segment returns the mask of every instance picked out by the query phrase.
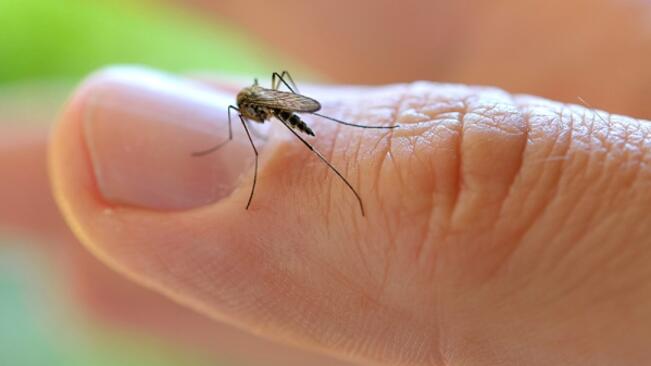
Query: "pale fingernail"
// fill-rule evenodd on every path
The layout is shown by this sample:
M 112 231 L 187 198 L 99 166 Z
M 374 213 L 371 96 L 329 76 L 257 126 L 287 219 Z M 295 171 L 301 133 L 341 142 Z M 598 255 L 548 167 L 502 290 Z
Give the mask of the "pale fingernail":
M 235 139 L 217 152 L 200 157 L 192 156 L 193 152 L 209 148 L 228 138 L 227 107 L 232 97 L 175 77 L 145 69 L 124 67 L 107 70 L 91 78 L 81 90 L 83 101 L 84 133 L 100 193 L 107 201 L 155 209 L 187 209 L 212 203 L 226 196 L 232 191 L 239 176 L 248 166 L 250 151 Z

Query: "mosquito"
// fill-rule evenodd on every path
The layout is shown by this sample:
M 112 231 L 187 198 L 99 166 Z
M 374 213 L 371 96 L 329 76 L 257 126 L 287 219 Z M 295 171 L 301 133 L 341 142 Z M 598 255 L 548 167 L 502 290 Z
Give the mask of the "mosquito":
M 271 79 L 271 89 L 260 86 L 255 78 L 253 85 L 243 89 L 237 94 L 236 105 L 228 106 L 228 128 L 229 132 L 228 139 L 206 150 L 194 152 L 192 156 L 203 156 L 218 150 L 233 139 L 231 115 L 231 111 L 236 111 L 252 147 L 255 157 L 255 167 L 252 186 L 246 207 L 247 210 L 251 204 L 257 183 L 258 165 L 258 151 L 252 139 L 247 121 L 263 123 L 275 117 L 286 127 L 311 151 L 336 174 L 354 195 L 358 201 L 362 216 L 365 216 L 364 206 L 360 195 L 344 176 L 316 149 L 303 137 L 299 133 L 315 137 L 315 133 L 301 118 L 298 114 L 302 113 L 311 114 L 347 126 L 371 129 L 393 129 L 400 125 L 386 126 L 370 126 L 351 123 L 317 113 L 321 109 L 321 105 L 317 100 L 300 94 L 296 85 L 288 71 L 279 73 L 273 71 Z M 288 92 L 279 90 L 281 84 L 288 88 Z

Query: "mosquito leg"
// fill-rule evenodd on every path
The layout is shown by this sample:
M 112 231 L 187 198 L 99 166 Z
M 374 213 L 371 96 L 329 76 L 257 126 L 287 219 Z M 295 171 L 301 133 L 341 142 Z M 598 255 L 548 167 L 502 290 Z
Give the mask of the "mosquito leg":
M 300 93 L 297 86 L 292 77 L 288 71 L 284 70 L 281 74 L 281 77 L 286 76 L 287 80 L 290 82 L 295 92 L 296 93 L 300 94 Z
M 344 125 L 362 128 L 373 129 L 391 129 L 401 127 L 399 124 L 394 125 L 390 126 L 372 126 L 356 124 L 348 122 L 343 121 L 335 118 L 320 114 L 320 113 L 313 112 L 309 114 L 312 114 L 328 120 Z
M 238 108 L 232 105 L 231 104 L 228 108 L 228 122 L 229 136 L 227 140 L 220 143 L 215 146 L 205 150 L 192 153 L 192 156 L 203 156 L 211 153 L 219 149 L 229 142 L 233 139 L 232 127 L 231 116 L 231 110 L 235 110 L 239 112 Z
M 272 90 L 278 90 L 281 82 L 294 94 L 299 94 L 298 88 L 292 78 L 288 71 L 284 71 L 279 74 L 276 72 L 272 73 Z M 291 85 L 284 79 L 284 75 L 290 81 Z
M 258 164 L 258 151 L 254 143 L 250 133 L 249 129 L 245 120 L 240 113 L 239 117 L 241 121 L 254 152 L 255 156 L 255 165 L 253 182 L 252 187 L 248 201 L 246 207 L 248 209 L 252 201 L 252 200 L 257 182 Z
M 281 120 L 280 121 L 305 145 L 322 161 L 341 179 L 352 192 L 358 200 L 362 216 L 365 216 L 365 212 L 362 200 L 358 193 L 341 173 L 316 149 L 285 122 Z
M 249 120 L 245 120 L 250 130 L 251 134 L 255 137 L 265 141 L 268 140 L 268 136 L 267 136 L 263 134 L 259 131 L 257 129 Z

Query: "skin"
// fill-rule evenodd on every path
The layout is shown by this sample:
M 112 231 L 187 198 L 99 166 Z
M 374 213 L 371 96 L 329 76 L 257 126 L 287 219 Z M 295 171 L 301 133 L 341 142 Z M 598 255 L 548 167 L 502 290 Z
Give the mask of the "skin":
M 90 250 L 113 268 L 136 281 L 206 315 L 268 337 L 358 361 L 390 365 L 517 364 L 528 359 L 530 364 L 635 364 L 651 358 L 646 343 L 650 328 L 648 267 L 649 221 L 646 214 L 651 203 L 648 149 L 651 144 L 648 122 L 617 116 L 596 115 L 582 108 L 524 96 L 511 96 L 499 90 L 420 83 L 351 92 L 338 102 L 346 119 L 380 125 L 396 120 L 405 127 L 393 132 L 363 133 L 313 121 L 320 138 L 314 141 L 336 166 L 351 163 L 345 173 L 361 190 L 369 215 L 362 219 L 348 190 L 317 166 L 307 170 L 312 157 L 288 136 L 271 138 L 265 146 L 259 175 L 264 179 L 255 195 L 254 210 L 244 211 L 250 179 L 239 181 L 233 193 L 213 204 L 189 210 L 154 210 L 106 201 L 89 167 L 92 163 L 82 136 L 87 96 L 114 82 L 125 69 L 100 73 L 83 86 L 67 108 L 53 136 L 50 163 L 56 197 L 71 226 Z M 321 92 L 320 99 L 328 99 L 333 90 Z
M 386 124 L 396 119 L 407 128 L 390 136 L 345 129 L 311 120 L 320 149 L 361 189 L 370 217 L 359 218 L 351 195 L 293 139 L 278 133 L 265 145 L 260 184 L 252 212 L 242 210 L 250 185 L 250 165 L 234 193 L 214 204 L 186 212 L 139 209 L 106 201 L 98 191 L 81 134 L 85 96 L 93 87 L 80 88 L 59 120 L 49 153 L 51 174 L 60 204 L 85 246 L 125 277 L 114 275 L 69 238 L 51 196 L 45 168 L 45 131 L 3 131 L 0 167 L 2 179 L 0 217 L 4 226 L 48 238 L 48 250 L 63 251 L 78 293 L 91 312 L 111 321 L 178 337 L 210 349 L 229 340 L 223 350 L 230 358 L 275 364 L 333 364 L 331 360 L 276 346 L 207 320 L 208 316 L 271 339 L 366 364 L 571 364 L 576 365 L 645 364 L 649 358 L 646 341 L 650 332 L 648 263 L 649 259 L 649 121 L 602 114 L 603 120 L 584 108 L 511 95 L 501 91 L 430 84 L 407 84 L 360 92 L 314 87 L 309 94 L 330 101 L 329 113 L 355 122 Z M 553 67 L 541 61 L 535 69 L 542 80 L 563 80 L 563 86 L 538 93 L 564 100 L 579 93 L 596 106 L 607 104 L 589 96 L 615 90 L 606 100 L 620 112 L 650 117 L 638 86 L 644 84 L 645 43 L 641 23 L 614 16 L 611 21 L 638 53 L 622 51 L 621 41 L 587 45 L 580 53 L 598 55 L 610 46 L 622 69 L 641 70 L 635 78 L 625 79 L 602 73 L 592 62 L 578 70 Z M 514 49 L 488 63 L 501 66 L 481 68 L 483 60 L 456 59 L 475 73 L 469 80 L 504 80 L 512 77 L 511 69 L 528 65 L 506 55 L 518 54 L 517 42 L 503 42 Z M 215 81 L 215 95 L 232 98 L 234 87 Z M 521 33 L 553 38 L 545 31 L 523 24 Z M 540 81 L 523 79 L 522 90 L 543 91 Z M 552 31 L 568 35 L 576 22 L 560 23 Z M 172 242 L 185 244 L 183 254 L 164 252 Z M 579 18 L 581 9 L 556 13 Z M 205 256 L 206 248 L 218 247 L 222 253 Z M 42 214 L 31 217 L 25 207 L 34 207 Z M 108 81 L 97 77 L 94 88 Z M 261 350 L 257 359 L 249 350 Z M 106 207 L 114 213 L 106 219 Z

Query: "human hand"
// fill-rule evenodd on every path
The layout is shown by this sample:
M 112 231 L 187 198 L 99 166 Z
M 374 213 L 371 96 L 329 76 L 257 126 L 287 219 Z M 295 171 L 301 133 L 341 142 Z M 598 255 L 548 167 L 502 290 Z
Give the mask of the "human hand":
M 354 129 L 307 117 L 318 137 L 313 141 L 360 191 L 368 213 L 362 218 L 348 189 L 285 131 L 275 131 L 262 148 L 258 185 L 251 210 L 244 209 L 251 182 L 250 147 L 240 132 L 230 146 L 201 159 L 189 155 L 226 137 L 226 106 L 233 91 L 207 87 L 138 69 L 113 69 L 95 76 L 81 87 L 64 112 L 51 141 L 50 164 L 55 194 L 71 227 L 93 253 L 124 275 L 208 316 L 273 339 L 360 361 L 381 364 L 640 364 L 651 358 L 646 343 L 651 329 L 647 310 L 651 299 L 646 272 L 649 259 L 649 189 L 648 150 L 651 145 L 648 122 L 603 114 L 531 97 L 511 95 L 496 89 L 422 83 L 374 88 L 314 88 L 305 90 L 325 103 L 325 114 L 374 125 L 402 124 L 402 128 L 390 131 Z

